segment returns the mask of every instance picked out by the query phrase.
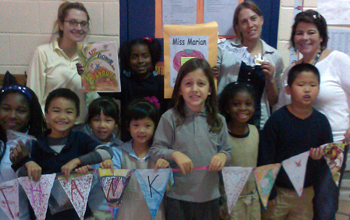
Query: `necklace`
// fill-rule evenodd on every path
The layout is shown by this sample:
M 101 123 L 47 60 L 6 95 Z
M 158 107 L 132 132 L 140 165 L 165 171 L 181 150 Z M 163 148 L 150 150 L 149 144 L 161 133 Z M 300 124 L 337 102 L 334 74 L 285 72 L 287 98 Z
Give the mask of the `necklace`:
M 315 65 L 318 61 L 323 51 L 323 49 L 321 49 L 317 54 L 312 64 Z M 302 60 L 302 63 L 304 63 L 304 57 Z

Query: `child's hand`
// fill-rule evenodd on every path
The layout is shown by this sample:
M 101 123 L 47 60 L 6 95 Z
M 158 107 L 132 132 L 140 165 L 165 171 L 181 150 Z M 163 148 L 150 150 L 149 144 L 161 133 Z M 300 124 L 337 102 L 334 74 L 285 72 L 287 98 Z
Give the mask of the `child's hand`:
M 30 161 L 26 163 L 25 166 L 26 167 L 29 179 L 31 179 L 37 182 L 38 181 L 40 180 L 41 176 L 42 169 L 37 163 L 33 161 Z
M 114 173 L 114 167 L 113 163 L 111 159 L 108 159 L 104 160 L 104 161 L 100 163 L 100 167 L 104 169 L 111 169 L 111 172 Z
M 19 162 L 25 158 L 27 155 L 28 157 L 28 153 L 24 146 L 24 143 L 20 140 L 19 140 L 15 148 L 10 148 L 10 159 L 13 164 L 15 164 Z
M 323 153 L 321 147 L 317 147 L 319 148 L 311 148 L 310 151 L 310 157 L 314 160 L 318 160 L 322 158 L 323 157 Z
M 217 171 L 221 170 L 224 166 L 226 162 L 227 157 L 226 154 L 222 153 L 218 153 L 212 157 L 209 167 L 209 171 Z
M 186 155 L 178 151 L 175 151 L 172 155 L 176 163 L 179 167 L 184 175 L 186 175 L 188 173 L 192 173 L 194 166 L 191 159 Z
M 83 166 L 75 169 L 75 173 L 76 172 L 79 174 L 84 174 L 84 175 L 88 174 L 89 170 L 90 168 L 91 170 L 91 166 L 89 165 L 85 165 L 87 166 Z
M 158 159 L 155 166 L 154 171 L 157 171 L 158 168 L 165 168 L 169 167 L 170 163 L 169 165 L 169 162 L 163 159 Z
M 80 165 L 81 163 L 80 159 L 76 158 L 72 160 L 68 162 L 68 163 L 61 167 L 61 172 L 64 173 L 65 176 L 67 181 L 68 181 L 69 177 L 71 171 Z

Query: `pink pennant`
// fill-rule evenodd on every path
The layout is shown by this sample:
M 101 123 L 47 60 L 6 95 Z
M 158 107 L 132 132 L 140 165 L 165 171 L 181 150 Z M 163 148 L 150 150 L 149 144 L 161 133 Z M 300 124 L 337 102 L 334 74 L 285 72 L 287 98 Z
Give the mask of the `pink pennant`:
M 7 216 L 12 220 L 18 220 L 19 218 L 19 210 L 18 189 L 18 184 L 17 179 L 15 179 L 10 181 L 4 182 L 0 184 L 0 207 Z
M 48 201 L 56 174 L 49 174 L 47 175 L 42 175 L 40 179 L 40 181 L 36 182 L 32 180 L 27 177 L 22 177 L 18 179 L 19 182 L 22 186 L 35 213 L 36 217 L 40 220 L 45 220 L 48 205 Z
M 93 172 L 92 170 L 89 174 L 85 175 L 76 174 L 72 174 L 68 177 L 70 177 L 68 181 L 65 178 L 65 176 L 61 175 L 57 177 L 62 186 L 70 200 L 78 215 L 80 219 L 84 220 L 84 217 L 87 205 L 88 197 L 90 192 L 93 176 Z

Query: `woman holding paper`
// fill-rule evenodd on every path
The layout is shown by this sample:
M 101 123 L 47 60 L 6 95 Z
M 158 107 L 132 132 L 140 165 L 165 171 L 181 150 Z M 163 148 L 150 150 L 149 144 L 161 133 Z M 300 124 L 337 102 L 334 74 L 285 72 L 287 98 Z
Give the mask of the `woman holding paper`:
M 253 85 L 256 93 L 255 113 L 251 122 L 261 129 L 270 115 L 270 107 L 277 103 L 278 95 L 278 88 L 280 76 L 284 68 L 281 56 L 278 51 L 265 43 L 260 37 L 264 20 L 261 12 L 257 5 L 250 1 L 245 1 L 237 6 L 234 14 L 233 23 L 233 27 L 238 38 L 227 40 L 222 40 L 218 45 L 218 51 L 217 66 L 213 67 L 214 74 L 218 75 L 218 94 L 220 94 L 225 86 L 231 82 L 244 82 Z
M 43 110 L 47 96 L 52 91 L 58 88 L 68 88 L 75 92 L 80 97 L 80 116 L 77 121 L 77 124 L 82 124 L 87 113 L 87 104 L 97 97 L 99 97 L 97 93 L 84 93 L 80 76 L 77 69 L 77 63 L 79 63 L 79 59 L 77 53 L 77 43 L 83 41 L 89 31 L 89 26 L 90 18 L 85 6 L 81 3 L 63 2 L 58 9 L 58 16 L 54 28 L 55 34 L 58 34 L 58 38 L 48 44 L 39 46 L 34 53 L 32 60 L 30 64 L 28 73 L 27 86 L 31 88 L 37 95 Z

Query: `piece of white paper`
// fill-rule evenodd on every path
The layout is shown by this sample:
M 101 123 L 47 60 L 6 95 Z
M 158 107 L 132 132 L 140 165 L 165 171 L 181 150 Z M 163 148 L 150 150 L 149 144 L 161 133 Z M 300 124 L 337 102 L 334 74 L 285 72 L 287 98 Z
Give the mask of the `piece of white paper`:
M 350 1 L 348 0 L 318 0 L 318 5 L 317 11 L 326 19 L 328 26 L 329 24 L 340 25 L 350 25 Z
M 233 18 L 234 12 L 238 4 L 238 0 L 204 0 L 204 23 L 207 23 L 212 21 L 216 21 L 218 24 L 219 35 L 230 36 L 234 36 L 235 34 L 233 28 Z
M 164 0 L 162 1 L 163 19 L 163 25 L 166 24 L 196 24 L 197 22 L 197 0 Z
M 348 29 L 328 29 L 328 33 L 329 39 L 327 45 L 327 49 L 340 51 L 349 55 L 350 55 L 350 30 Z

